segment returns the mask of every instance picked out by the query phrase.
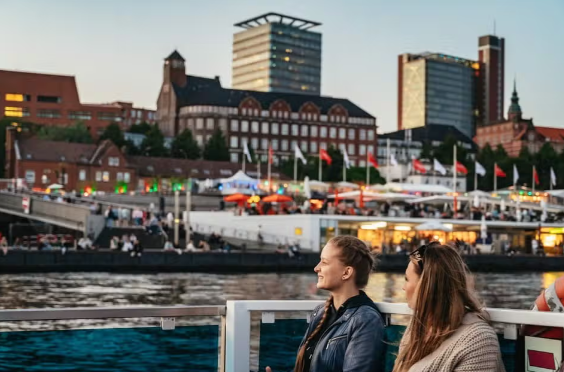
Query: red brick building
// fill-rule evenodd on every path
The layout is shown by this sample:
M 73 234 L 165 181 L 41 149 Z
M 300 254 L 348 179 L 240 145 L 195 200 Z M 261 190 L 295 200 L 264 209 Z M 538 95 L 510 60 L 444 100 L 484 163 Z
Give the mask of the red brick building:
M 494 149 L 501 144 L 510 157 L 517 157 L 523 148 L 528 148 L 529 152 L 534 153 L 538 152 L 546 142 L 550 142 L 557 152 L 562 152 L 564 149 L 564 128 L 559 128 L 539 127 L 534 125 L 532 119 L 524 119 L 522 113 L 516 88 L 514 88 L 508 113 L 508 120 L 493 123 L 489 125 L 483 125 L 478 127 L 474 142 L 481 148 L 488 144 Z
M 131 125 L 145 121 L 151 123 L 155 123 L 155 112 L 152 110 L 135 108 L 132 103 L 124 102 L 115 102 L 107 104 L 84 104 L 80 101 L 75 76 L 56 75 L 0 70 L 0 117 L 13 118 L 22 118 L 30 122 L 43 125 L 58 126 L 70 125 L 80 121 L 88 127 L 93 136 L 97 136 L 110 122 L 116 122 L 122 125 L 123 129 L 127 129 Z
M 353 165 L 365 166 L 368 152 L 377 153 L 376 118 L 371 115 L 347 99 L 291 93 L 263 92 L 222 88 L 219 78 L 205 78 L 186 74 L 184 58 L 175 50 L 164 62 L 163 81 L 157 104 L 158 123 L 165 136 L 174 136 L 187 128 L 191 130 L 200 146 L 204 145 L 217 127 L 225 134 L 230 150 L 231 162 L 241 162 L 245 142 L 257 153 L 262 153 L 262 160 L 266 162 L 268 146 L 272 144 L 274 164 L 292 158 L 296 147 L 299 147 L 304 154 L 318 155 L 320 149 L 326 149 L 331 145 L 346 150 Z
M 173 183 L 184 184 L 187 179 L 212 179 L 227 178 L 235 174 L 240 168 L 240 164 L 225 162 L 132 156 L 125 156 L 110 140 L 103 141 L 98 145 L 48 141 L 32 137 L 26 137 L 12 128 L 8 128 L 6 134 L 6 178 L 24 178 L 29 187 L 44 189 L 54 183 L 63 184 L 66 191 L 102 191 L 106 192 L 147 191 L 157 185 L 160 191 L 170 191 Z M 256 177 L 257 169 L 255 164 L 247 164 L 248 174 Z M 271 174 L 274 179 L 289 179 L 274 169 Z M 263 164 L 261 168 L 262 177 L 266 177 L 267 165 Z

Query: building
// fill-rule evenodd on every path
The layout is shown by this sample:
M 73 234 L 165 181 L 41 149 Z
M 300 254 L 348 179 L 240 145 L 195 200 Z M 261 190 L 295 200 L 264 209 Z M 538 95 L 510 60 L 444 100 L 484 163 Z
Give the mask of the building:
M 240 168 L 240 164 L 225 162 L 134 156 L 126 156 L 110 141 L 106 140 L 97 145 L 49 141 L 23 135 L 14 128 L 8 128 L 6 134 L 6 178 L 23 178 L 29 187 L 44 189 L 54 183 L 62 184 L 68 192 L 72 190 L 83 192 L 92 191 L 100 191 L 108 193 L 134 191 L 157 191 L 170 192 L 175 185 L 184 185 L 188 178 L 200 180 L 226 178 L 235 174 Z M 258 176 L 258 167 L 250 163 L 247 167 L 251 176 Z M 272 174 L 273 179 L 289 179 L 274 168 Z M 267 173 L 267 164 L 262 164 L 261 173 L 264 178 Z
M 421 127 L 432 124 L 453 126 L 470 138 L 474 135 L 478 110 L 477 108 L 476 91 L 478 87 L 480 68 L 479 62 L 441 54 L 427 52 L 420 54 L 401 54 L 398 59 L 398 130 Z
M 479 111 L 479 122 L 485 124 L 502 121 L 504 118 L 504 87 L 505 43 L 503 38 L 491 35 L 487 35 L 479 38 L 478 58 L 481 65 L 480 86 L 477 93 L 480 104 Z
M 190 129 L 198 143 L 203 146 L 217 127 L 226 135 L 231 154 L 231 162 L 241 162 L 245 142 L 256 152 L 262 152 L 263 162 L 268 158 L 266 154 L 270 142 L 274 155 L 273 160 L 275 165 L 281 160 L 287 160 L 294 156 L 294 150 L 297 145 L 304 154 L 318 155 L 320 148 L 327 148 L 331 145 L 338 147 L 345 147 L 353 165 L 365 166 L 367 152 L 376 153 L 376 119 L 371 115 L 347 99 L 290 93 L 263 92 L 229 89 L 223 88 L 218 78 L 204 78 L 186 74 L 184 58 L 175 50 L 164 62 L 164 78 L 157 104 L 157 110 L 159 125 L 165 136 L 174 136 L 185 129 Z
M 232 85 L 234 89 L 251 90 L 266 92 L 298 93 L 320 95 L 321 81 L 321 56 L 322 34 L 310 30 L 314 27 L 321 25 L 320 23 L 292 17 L 276 13 L 269 13 L 235 24 L 235 26 L 246 30 L 234 34 L 233 47 Z
M 93 136 L 100 134 L 108 124 L 115 122 L 120 123 L 125 130 L 131 125 L 145 121 L 151 123 L 155 123 L 155 112 L 151 110 L 136 108 L 130 102 L 115 102 L 107 104 L 89 104 L 81 103 L 75 78 L 74 76 L 56 75 L 0 70 L 0 117 L 13 118 L 21 118 L 26 121 L 41 125 L 56 126 L 64 126 L 82 122 L 89 128 Z
M 517 157 L 522 149 L 526 148 L 533 154 L 539 151 L 545 143 L 549 142 L 558 153 L 564 151 L 564 128 L 555 128 L 534 126 L 533 119 L 524 119 L 519 101 L 519 97 L 516 88 L 515 83 L 511 100 L 511 104 L 508 110 L 508 119 L 486 125 L 482 125 L 478 127 L 474 140 L 481 149 L 488 144 L 494 150 L 500 145 L 504 148 L 508 155 L 512 157 Z

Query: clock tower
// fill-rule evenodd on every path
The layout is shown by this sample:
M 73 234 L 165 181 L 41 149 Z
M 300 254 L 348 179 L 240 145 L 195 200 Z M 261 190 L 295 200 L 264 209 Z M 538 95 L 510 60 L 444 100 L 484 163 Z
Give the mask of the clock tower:
M 164 71 L 163 84 L 170 85 L 172 83 L 180 87 L 184 87 L 186 84 L 186 79 L 185 60 L 178 51 L 174 50 L 165 60 L 164 67 Z

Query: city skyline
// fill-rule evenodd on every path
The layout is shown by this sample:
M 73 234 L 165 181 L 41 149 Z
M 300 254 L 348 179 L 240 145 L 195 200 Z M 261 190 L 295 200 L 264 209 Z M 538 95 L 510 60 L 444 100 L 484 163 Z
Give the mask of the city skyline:
M 269 3 L 247 0 L 236 2 L 218 1 L 213 4 L 198 4 L 194 1 L 138 2 L 125 0 L 115 4 L 54 1 L 47 4 L 32 0 L 3 4 L 2 8 L 10 15 L 3 21 L 8 30 L 18 30 L 17 37 L 0 39 L 0 69 L 71 75 L 76 76 L 81 100 L 87 102 L 131 101 L 142 107 L 155 108 L 162 75 L 162 60 L 176 48 L 186 59 L 187 73 L 207 77 L 219 75 L 224 86 L 231 87 L 233 23 L 271 11 L 313 20 L 324 24 L 316 30 L 323 34 L 322 77 L 322 95 L 348 98 L 376 117 L 380 134 L 397 128 L 397 56 L 403 53 L 438 52 L 477 60 L 478 37 L 492 33 L 495 19 L 497 35 L 506 39 L 505 112 L 507 107 L 515 75 L 525 117 L 534 117 L 536 125 L 564 127 L 564 120 L 558 114 L 560 102 L 564 96 L 564 80 L 558 69 L 564 48 L 555 48 L 564 37 L 564 28 L 559 26 L 559 17 L 564 16 L 564 5 L 555 0 L 535 5 L 520 1 L 478 1 L 462 6 L 436 0 L 422 5 L 414 1 L 391 4 L 367 1 L 353 5 L 330 1 Z M 217 15 L 218 6 L 225 11 Z

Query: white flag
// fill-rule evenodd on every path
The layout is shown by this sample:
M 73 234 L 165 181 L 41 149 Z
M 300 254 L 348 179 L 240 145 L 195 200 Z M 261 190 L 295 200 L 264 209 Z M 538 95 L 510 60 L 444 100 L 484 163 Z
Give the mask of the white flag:
M 516 166 L 514 163 L 513 170 L 513 183 L 516 184 L 519 179 L 519 174 Z
M 475 165 L 475 170 L 476 174 L 480 175 L 481 176 L 485 176 L 486 172 L 485 168 L 478 162 L 476 160 Z
M 445 174 L 446 176 L 446 170 L 442 164 L 436 159 L 434 159 L 434 170 L 444 176 Z
M 551 183 L 552 186 L 556 186 L 557 181 L 555 173 L 552 167 L 551 167 L 550 171 Z
M 252 162 L 252 160 L 250 152 L 248 146 L 248 145 L 245 141 L 244 146 L 244 155 L 246 155 L 247 159 L 248 162 Z
M 392 153 L 390 156 L 390 165 L 395 166 L 399 165 L 398 164 L 397 160 L 396 159 L 394 154 Z
M 348 169 L 350 168 L 350 160 L 348 155 L 345 149 L 343 149 L 343 153 L 344 163 L 345 167 Z
M 295 158 L 300 159 L 301 159 L 302 163 L 305 165 L 307 162 L 303 154 L 297 145 L 295 147 Z

